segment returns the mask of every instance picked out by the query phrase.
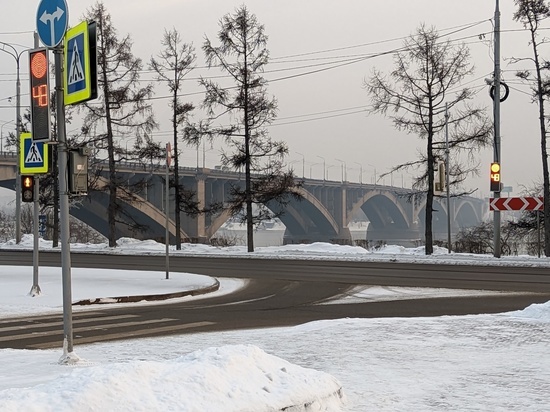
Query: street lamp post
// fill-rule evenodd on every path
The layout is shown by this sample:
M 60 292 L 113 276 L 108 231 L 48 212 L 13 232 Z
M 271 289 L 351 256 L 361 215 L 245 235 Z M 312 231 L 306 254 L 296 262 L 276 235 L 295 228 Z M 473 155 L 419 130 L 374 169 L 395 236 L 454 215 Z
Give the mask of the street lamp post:
M 25 50 L 18 52 L 16 48 L 12 45 L 4 42 L 0 42 L 0 50 L 8 54 L 13 57 L 16 63 L 16 122 L 15 134 L 16 140 L 16 157 L 17 161 L 16 174 L 16 220 L 16 243 L 19 244 L 21 240 L 21 226 L 20 222 L 21 212 L 21 194 L 20 169 L 19 165 L 20 157 L 19 151 L 20 151 L 19 143 L 20 139 L 20 129 L 21 131 L 20 122 L 20 57 Z
M 326 176 L 327 174 L 326 178 L 328 178 L 325 180 L 330 180 L 329 175 L 330 173 L 329 172 L 331 168 L 337 167 L 337 165 L 332 165 L 330 164 L 326 166 Z
M 377 182 L 377 178 L 376 167 L 374 165 L 368 164 L 366 164 L 374 169 L 374 183 L 376 186 Z
M 3 147 L 3 127 L 7 124 L 15 122 L 12 120 L 11 120 L 4 122 L 0 127 L 0 153 L 2 153 L 4 152 Z
M 360 166 L 360 172 L 359 181 L 361 185 L 363 184 L 362 180 L 363 170 L 362 164 L 357 162 L 353 162 L 356 164 Z
M 342 183 L 346 181 L 347 181 L 347 166 L 345 161 L 338 159 L 334 159 L 342 163 L 342 174 L 341 172 L 342 178 Z
M 326 163 L 325 158 L 321 156 L 316 156 L 319 158 L 323 160 L 323 181 L 327 180 L 326 179 Z
M 310 171 L 309 176 L 310 180 L 312 177 L 312 170 L 313 166 L 315 166 L 320 164 L 322 163 L 312 163 L 310 166 L 309 172 Z
M 305 158 L 304 154 L 297 152 L 296 153 L 301 156 L 302 156 L 302 178 L 305 178 Z

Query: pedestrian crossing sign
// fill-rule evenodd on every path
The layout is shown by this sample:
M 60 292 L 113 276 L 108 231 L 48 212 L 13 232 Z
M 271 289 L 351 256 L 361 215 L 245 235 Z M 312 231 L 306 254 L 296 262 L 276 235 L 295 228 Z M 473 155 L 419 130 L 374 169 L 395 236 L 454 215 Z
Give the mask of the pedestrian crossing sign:
M 97 80 L 96 35 L 95 23 L 84 21 L 68 31 L 65 37 L 64 46 L 64 101 L 66 105 L 78 103 L 92 99 L 97 98 Z
M 22 133 L 20 140 L 20 174 L 39 174 L 48 173 L 49 169 L 48 148 L 48 144 L 41 141 L 33 141 L 31 133 Z

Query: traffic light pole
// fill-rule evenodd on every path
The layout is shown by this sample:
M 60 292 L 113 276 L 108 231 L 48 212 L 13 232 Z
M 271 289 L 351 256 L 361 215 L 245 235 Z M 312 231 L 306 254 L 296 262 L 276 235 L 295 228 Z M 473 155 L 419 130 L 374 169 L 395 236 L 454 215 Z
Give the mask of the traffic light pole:
M 34 181 L 33 188 L 34 193 L 33 200 L 33 235 L 34 239 L 33 248 L 33 284 L 30 293 L 31 296 L 35 296 L 40 295 L 41 291 L 39 284 L 39 224 L 38 220 L 39 210 L 39 176 L 33 176 Z
M 500 88 L 501 84 L 500 69 L 500 19 L 499 0 L 496 0 L 494 35 L 494 93 L 493 100 L 494 122 L 494 162 L 501 164 L 500 153 L 501 155 L 500 138 Z M 501 258 L 501 233 L 500 235 L 501 218 L 500 211 L 493 211 L 494 225 L 494 257 Z M 500 186 L 498 191 L 493 191 L 493 198 L 500 198 Z M 500 181 L 502 181 L 502 172 L 500 176 Z
M 61 45 L 53 49 L 55 60 L 56 102 L 57 130 L 58 146 L 57 144 L 58 156 L 58 171 L 60 214 L 60 234 L 62 269 L 63 309 L 64 339 L 63 343 L 64 353 L 59 363 L 72 363 L 73 359 L 72 355 L 73 349 L 73 335 L 72 320 L 71 263 L 69 237 L 69 207 L 68 184 L 67 166 L 68 160 L 68 148 L 66 138 L 64 103 L 63 76 L 63 46 Z

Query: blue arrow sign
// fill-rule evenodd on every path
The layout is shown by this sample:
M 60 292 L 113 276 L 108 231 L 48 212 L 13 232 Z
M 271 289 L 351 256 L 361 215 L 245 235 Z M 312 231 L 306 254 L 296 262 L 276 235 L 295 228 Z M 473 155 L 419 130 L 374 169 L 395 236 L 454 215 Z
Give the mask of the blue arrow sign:
M 41 41 L 47 47 L 52 48 L 57 46 L 62 41 L 67 29 L 68 21 L 68 8 L 65 0 L 42 0 L 39 5 L 37 12 L 37 31 Z

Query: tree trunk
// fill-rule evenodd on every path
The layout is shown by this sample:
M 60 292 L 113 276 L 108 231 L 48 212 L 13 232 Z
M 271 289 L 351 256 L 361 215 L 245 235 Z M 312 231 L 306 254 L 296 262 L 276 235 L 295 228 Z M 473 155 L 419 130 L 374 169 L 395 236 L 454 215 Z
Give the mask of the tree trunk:
M 252 201 L 251 172 L 250 136 L 249 119 L 249 93 L 248 86 L 247 45 L 246 40 L 243 45 L 245 45 L 243 54 L 244 56 L 244 80 L 243 84 L 244 90 L 244 117 L 245 151 L 245 185 L 246 207 L 247 245 L 247 252 L 254 252 L 254 243 L 253 234 L 254 230 L 253 219 Z M 246 38 L 246 30 L 245 32 L 245 40 Z
M 428 117 L 427 150 L 427 159 L 428 187 L 426 199 L 425 222 L 425 254 L 429 255 L 433 254 L 433 227 L 432 223 L 433 213 L 434 185 L 434 172 L 433 139 L 434 132 L 433 129 L 433 102 L 431 98 L 429 102 Z
M 179 184 L 179 156 L 177 136 L 177 122 L 176 115 L 177 93 L 175 89 L 174 94 L 173 125 L 173 129 L 174 157 L 174 179 L 175 201 L 175 219 L 176 241 L 176 249 L 181 251 L 181 218 L 180 214 L 181 200 L 181 196 Z M 166 209 L 166 213 L 170 213 L 167 207 Z
M 543 187 L 544 209 L 544 250 L 545 256 L 550 257 L 550 187 L 548 163 L 548 159 L 546 139 L 545 113 L 544 108 L 544 102 L 542 78 L 537 46 L 534 29 L 531 29 L 531 41 L 533 45 L 534 59 L 536 69 L 537 81 L 537 94 L 539 110 L 539 119 L 541 143 L 541 150 L 543 174 Z
M 117 188 L 116 181 L 116 172 L 114 154 L 114 148 L 112 130 L 110 123 L 108 121 L 108 154 L 109 176 L 109 185 L 108 183 L 109 191 L 108 216 L 109 238 L 109 247 L 116 247 L 116 210 L 117 212 L 116 195 Z
M 111 114 L 109 105 L 110 103 L 107 97 L 105 97 L 105 111 L 107 135 L 107 143 L 109 175 L 108 187 L 109 191 L 108 211 L 108 237 L 109 247 L 116 247 L 116 217 L 117 209 L 116 196 L 117 192 L 116 175 L 114 152 L 114 139 L 113 134 Z M 105 70 L 103 71 L 104 96 L 109 96 L 109 90 L 107 74 Z
M 430 256 L 433 252 L 433 230 L 432 226 L 433 210 L 433 202 L 434 196 L 433 192 L 434 180 L 434 170 L 433 155 L 430 148 L 428 151 L 428 189 L 426 195 L 425 218 L 425 254 Z M 428 148 L 432 146 L 431 142 L 431 138 L 429 138 Z

